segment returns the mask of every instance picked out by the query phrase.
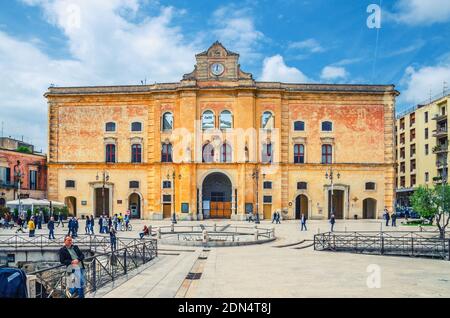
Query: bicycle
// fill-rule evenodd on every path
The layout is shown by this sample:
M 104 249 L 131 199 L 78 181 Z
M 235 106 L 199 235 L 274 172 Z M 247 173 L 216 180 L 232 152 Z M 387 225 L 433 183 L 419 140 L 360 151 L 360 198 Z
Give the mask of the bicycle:
M 121 231 L 132 231 L 132 227 L 131 222 L 128 223 L 128 227 L 126 229 L 125 222 L 126 221 L 122 221 L 122 224 L 121 222 L 120 227 Z

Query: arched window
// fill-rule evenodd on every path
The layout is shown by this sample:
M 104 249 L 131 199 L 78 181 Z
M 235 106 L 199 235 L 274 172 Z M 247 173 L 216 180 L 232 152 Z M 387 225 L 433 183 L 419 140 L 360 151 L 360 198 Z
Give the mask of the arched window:
M 305 162 L 305 148 L 303 144 L 295 144 L 294 147 L 294 163 L 299 164 L 304 164 Z
M 261 127 L 264 129 L 273 129 L 274 127 L 274 117 L 272 113 L 268 111 L 267 111 L 263 113 L 262 118 Z
M 202 129 L 205 130 L 210 129 L 214 129 L 215 127 L 215 120 L 214 113 L 211 111 L 205 111 L 202 115 Z
M 233 117 L 230 111 L 226 110 L 220 114 L 220 129 L 229 129 L 233 128 Z
M 168 130 L 172 130 L 173 128 L 173 114 L 169 112 L 167 112 L 163 114 L 162 119 L 162 129 L 163 131 Z
M 221 162 L 224 163 L 228 163 L 232 161 L 232 150 L 230 145 L 225 143 L 224 143 L 221 148 Z
M 116 161 L 116 146 L 113 144 L 107 144 L 106 147 L 106 163 L 115 163 Z
M 131 131 L 134 132 L 141 132 L 142 130 L 142 123 L 140 122 L 133 122 L 131 125 Z
M 268 144 L 263 144 L 262 149 L 262 163 L 272 163 L 272 144 L 270 143 L 266 143 Z
M 168 143 L 169 144 L 162 144 L 161 158 L 161 162 L 166 163 L 173 162 L 172 157 L 172 144 Z
M 324 121 L 323 123 L 322 121 L 322 131 L 327 132 L 331 132 L 333 130 L 333 126 L 332 122 L 328 121 Z
M 332 145 L 322 145 L 322 164 L 332 164 Z
M 205 163 L 212 163 L 214 160 L 214 148 L 212 144 L 208 143 L 203 146 L 202 157 L 202 161 Z
M 133 144 L 132 147 L 132 163 L 141 163 L 142 161 L 142 146 L 139 144 Z
M 305 123 L 302 121 L 298 121 L 294 122 L 294 131 L 305 131 Z
M 107 124 L 106 122 L 105 128 L 106 132 L 115 132 L 116 130 L 116 124 L 113 122 L 108 122 Z

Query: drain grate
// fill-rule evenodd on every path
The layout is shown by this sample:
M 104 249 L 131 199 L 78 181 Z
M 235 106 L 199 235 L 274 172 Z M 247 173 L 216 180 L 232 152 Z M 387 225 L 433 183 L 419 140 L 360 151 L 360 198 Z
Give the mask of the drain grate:
M 197 258 L 200 260 L 206 260 L 209 258 L 206 256 L 201 256 Z
M 201 278 L 202 274 L 203 273 L 194 273 L 190 272 L 186 277 L 186 279 L 191 280 L 199 280 Z

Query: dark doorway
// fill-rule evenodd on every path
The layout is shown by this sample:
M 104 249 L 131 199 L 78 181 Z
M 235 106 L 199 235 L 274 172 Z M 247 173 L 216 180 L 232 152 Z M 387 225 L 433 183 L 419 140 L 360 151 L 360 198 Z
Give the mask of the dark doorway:
M 305 218 L 308 219 L 308 198 L 304 195 L 298 195 L 296 199 L 296 219 L 300 220 L 301 219 L 301 215 L 304 214 Z
M 216 218 L 220 219 L 227 218 L 231 218 L 232 210 L 232 185 L 230 180 L 225 174 L 221 173 L 212 173 L 204 180 L 202 188 L 203 214 L 203 218 Z
M 363 218 L 366 219 L 375 219 L 376 217 L 377 201 L 374 199 L 368 198 L 363 201 Z
M 130 195 L 129 200 L 129 209 L 131 213 L 131 218 L 136 219 L 140 219 L 141 217 L 141 199 L 139 195 L 140 194 L 134 193 Z
M 335 214 L 335 219 L 343 219 L 344 217 L 344 191 L 342 190 L 334 190 L 333 193 L 333 200 L 331 200 L 332 195 L 331 194 L 331 190 L 329 190 L 329 198 L 328 202 L 329 218 L 331 217 L 331 211 L 333 210 L 334 216 Z M 331 204 L 333 204 L 333 209 L 332 209 L 331 208 Z
M 103 194 L 103 190 L 102 188 L 99 188 L 95 189 L 95 217 L 99 217 L 104 214 L 108 216 L 110 215 L 110 193 L 108 188 L 104 188 L 104 196 Z M 104 211 L 103 208 L 103 204 L 104 206 Z
M 65 200 L 65 205 L 67 206 L 68 210 L 69 216 L 76 216 L 77 214 L 77 199 L 74 197 L 66 197 Z

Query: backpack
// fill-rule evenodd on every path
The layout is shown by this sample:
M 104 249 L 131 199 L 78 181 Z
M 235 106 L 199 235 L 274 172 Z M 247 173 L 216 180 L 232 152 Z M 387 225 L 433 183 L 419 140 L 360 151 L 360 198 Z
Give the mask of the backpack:
M 25 272 L 22 270 L 14 268 L 0 268 L 0 298 L 28 298 L 27 285 L 27 280 Z

